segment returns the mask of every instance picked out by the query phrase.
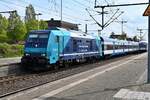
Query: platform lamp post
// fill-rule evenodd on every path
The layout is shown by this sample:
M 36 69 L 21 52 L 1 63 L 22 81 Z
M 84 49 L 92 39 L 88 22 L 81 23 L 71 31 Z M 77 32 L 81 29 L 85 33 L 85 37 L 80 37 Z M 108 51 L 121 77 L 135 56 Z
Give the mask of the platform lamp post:
M 143 16 L 148 16 L 148 62 L 147 75 L 147 83 L 150 83 L 150 0 L 149 0 L 149 4 L 144 13 Z
M 148 79 L 147 79 L 147 83 L 150 83 L 150 15 L 148 16 Z M 150 0 L 149 0 L 149 3 L 150 3 Z M 149 9 L 150 7 L 148 7 Z M 149 6 L 150 6 L 150 5 Z

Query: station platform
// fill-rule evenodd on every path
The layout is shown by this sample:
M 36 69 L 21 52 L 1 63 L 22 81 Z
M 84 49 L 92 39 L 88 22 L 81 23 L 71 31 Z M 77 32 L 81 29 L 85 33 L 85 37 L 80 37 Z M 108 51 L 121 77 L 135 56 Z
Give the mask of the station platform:
M 42 86 L 40 86 L 30 90 L 22 92 L 6 98 L 3 100 L 114 100 L 113 96 L 121 89 L 126 88 L 124 89 L 139 90 L 138 86 L 144 84 L 146 78 L 145 77 L 146 70 L 147 66 L 147 53 L 142 53 L 144 54 L 140 54 L 128 57 L 102 66 L 92 69 L 88 71 L 77 74 L 63 79 L 52 82 Z
M 21 57 L 14 57 L 10 58 L 0 58 L 0 66 L 3 66 L 11 64 L 19 63 L 21 61 Z

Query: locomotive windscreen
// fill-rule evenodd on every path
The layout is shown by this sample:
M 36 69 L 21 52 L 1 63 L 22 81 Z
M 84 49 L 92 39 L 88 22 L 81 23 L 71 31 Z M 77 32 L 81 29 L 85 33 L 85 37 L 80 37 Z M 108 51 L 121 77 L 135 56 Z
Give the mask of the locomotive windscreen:
M 41 33 L 37 32 L 32 32 L 30 33 L 29 34 L 29 35 L 25 45 L 26 47 L 35 48 L 46 48 L 47 46 L 49 34 L 48 32 L 42 32 L 44 33 L 40 32 Z

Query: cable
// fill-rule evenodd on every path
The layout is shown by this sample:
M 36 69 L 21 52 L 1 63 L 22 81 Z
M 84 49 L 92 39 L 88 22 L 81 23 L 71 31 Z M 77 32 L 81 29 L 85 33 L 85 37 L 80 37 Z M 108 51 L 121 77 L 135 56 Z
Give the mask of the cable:
M 3 0 L 1 1 L 9 4 L 13 4 L 17 6 L 25 8 L 26 6 L 19 5 L 9 1 L 3 1 Z M 51 15 L 51 13 L 49 13 L 43 10 L 38 10 L 36 11 L 40 11 L 44 13 L 45 14 Z M 63 13 L 64 15 L 65 16 L 69 16 L 74 18 L 77 19 L 77 17 L 69 15 L 65 13 Z M 54 15 L 60 17 L 59 15 L 53 13 Z M 78 18 L 80 20 L 84 20 L 79 18 Z M 56 11 L 55 13 L 57 13 Z M 69 17 L 67 17 L 67 18 L 68 18 Z M 71 18 L 70 17 L 70 19 L 71 19 Z
M 90 0 L 84 0 L 87 1 L 89 3 L 93 3 L 93 4 L 95 3 Z
M 93 9 L 86 5 L 81 3 L 82 2 L 80 2 L 76 0 L 71 0 L 73 1 L 81 6 L 85 8 L 92 9 L 93 11 Z
M 64 19 L 71 20 L 75 22 L 78 22 L 76 21 L 80 22 L 85 23 L 85 19 L 83 17 L 83 19 L 80 17 L 74 16 L 67 13 L 68 14 L 64 13 L 63 14 Z M 33 5 L 36 7 L 41 8 L 43 9 L 37 10 L 37 9 L 34 11 L 38 11 L 48 15 L 51 15 L 51 13 L 46 11 L 52 10 L 50 11 L 54 12 L 53 15 L 59 18 L 60 17 L 59 13 L 54 11 L 51 9 L 45 8 L 47 7 L 42 7 L 36 4 Z M 25 8 L 27 7 L 24 5 L 17 4 L 13 2 L 5 0 L 2 0 L 0 1 L 8 5 L 9 4 L 10 6 L 10 4 L 14 6 Z M 30 3 L 20 0 L 18 1 L 28 4 Z M 66 9 L 67 9 L 67 8 L 66 7 Z
M 109 4 L 110 3 L 106 0 L 103 0 L 107 3 L 108 6 Z
M 76 0 L 73 0 L 74 2 L 86 8 L 90 7 L 88 6 L 87 6 L 84 4 L 83 4 Z
M 83 20 L 85 19 L 78 18 L 80 17 L 70 15 L 66 13 L 63 13 L 64 15 L 69 16 L 76 19 Z M 38 7 L 43 8 L 41 6 L 35 5 Z M 50 9 L 44 8 L 45 10 L 49 10 Z M 51 8 L 50 10 L 52 10 Z M 56 4 L 56 3 L 55 2 L 55 4 Z M 58 8 L 58 7 L 57 6 L 57 8 Z M 71 11 L 72 11 L 72 10 L 71 9 Z M 58 13 L 58 12 L 57 11 L 57 13 Z
M 5 5 L 6 8 L 3 9 L 7 10 L 9 9 L 5 9 L 8 8 L 12 10 L 12 8 L 4 3 L 2 1 L 4 7 Z

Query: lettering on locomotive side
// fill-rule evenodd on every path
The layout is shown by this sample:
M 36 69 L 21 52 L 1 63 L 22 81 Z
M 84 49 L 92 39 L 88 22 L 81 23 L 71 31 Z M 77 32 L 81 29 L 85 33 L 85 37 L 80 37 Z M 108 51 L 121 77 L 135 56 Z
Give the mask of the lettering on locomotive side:
M 79 45 L 79 48 L 88 48 L 88 45 Z

